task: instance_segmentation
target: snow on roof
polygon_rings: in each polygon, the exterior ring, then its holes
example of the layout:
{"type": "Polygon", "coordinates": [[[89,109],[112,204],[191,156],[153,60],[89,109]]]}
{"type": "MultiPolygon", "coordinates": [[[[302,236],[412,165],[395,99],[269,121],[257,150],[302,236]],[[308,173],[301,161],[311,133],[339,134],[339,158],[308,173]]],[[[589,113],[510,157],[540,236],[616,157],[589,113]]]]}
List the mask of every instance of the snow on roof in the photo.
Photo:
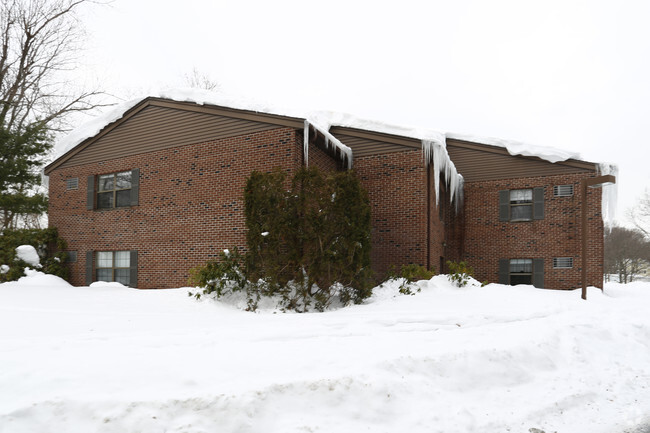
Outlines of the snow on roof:
{"type": "MultiPolygon", "coordinates": [[[[581,159],[579,154],[558,149],[502,139],[478,137],[438,131],[424,128],[400,126],[356,117],[348,114],[329,111],[317,111],[299,110],[275,106],[228,94],[192,88],[176,88],[163,90],[146,96],[127,101],[82,125],[56,142],[55,151],[56,159],[87,139],[96,135],[106,126],[120,119],[130,109],[148,97],[157,97],[182,102],[190,102],[202,105],[213,105],[231,108],[299,118],[306,120],[318,129],[328,131],[331,126],[339,126],[353,128],[429,141],[445,146],[446,138],[453,138],[502,147],[506,148],[511,155],[535,156],[553,163],[570,159],[581,159]]],[[[345,154],[350,149],[346,146],[341,149],[345,154]]]]}
{"type": "MultiPolygon", "coordinates": [[[[433,162],[435,173],[443,173],[448,186],[453,190],[450,199],[458,204],[462,201],[462,175],[458,173],[446,150],[446,138],[468,141],[505,148],[512,155],[519,155],[539,158],[554,163],[571,159],[582,160],[579,153],[543,146],[510,140],[475,136],[446,132],[423,128],[402,126],[376,121],[358,118],[349,114],[327,111],[299,110],[276,106],[224,93],[192,88],[167,89],[139,98],[127,101],[82,125],[58,141],[55,146],[55,160],[87,139],[96,135],[105,127],[123,117],[126,112],[148,97],[155,97],[182,102],[190,102],[202,105],[210,105],[304,119],[306,128],[312,126],[324,135],[328,146],[339,148],[342,159],[350,166],[352,161],[352,150],[329,132],[331,126],[339,126],[417,139],[421,141],[425,165],[433,162]]],[[[616,185],[604,189],[603,212],[606,220],[612,218],[616,199],[616,185]]],[[[599,164],[599,172],[613,173],[617,171],[616,166],[608,164],[599,164]]]]}
{"type": "Polygon", "coordinates": [[[504,148],[508,151],[510,155],[519,155],[539,158],[554,163],[564,161],[571,159],[582,160],[581,155],[578,153],[559,149],[547,146],[542,146],[511,140],[488,137],[479,137],[465,134],[447,133],[446,136],[448,138],[495,146],[504,148]]]}

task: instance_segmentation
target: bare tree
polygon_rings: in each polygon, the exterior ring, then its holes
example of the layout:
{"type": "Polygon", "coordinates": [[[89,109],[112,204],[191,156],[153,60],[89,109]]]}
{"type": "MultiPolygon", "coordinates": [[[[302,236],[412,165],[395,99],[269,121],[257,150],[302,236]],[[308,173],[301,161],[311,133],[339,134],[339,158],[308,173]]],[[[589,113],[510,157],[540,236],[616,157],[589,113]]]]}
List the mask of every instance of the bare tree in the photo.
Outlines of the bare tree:
{"type": "Polygon", "coordinates": [[[91,0],[2,0],[0,4],[0,213],[0,228],[17,227],[16,218],[42,214],[47,202],[44,194],[34,192],[40,180],[38,172],[44,163],[51,148],[53,133],[65,129],[65,120],[68,115],[78,112],[84,112],[106,104],[99,104],[98,97],[103,94],[96,90],[79,90],[66,76],[76,65],[83,34],[76,11],[85,3],[96,3],[91,0]]]}
{"type": "Polygon", "coordinates": [[[185,82],[189,87],[207,90],[219,90],[220,85],[206,74],[199,72],[197,68],[193,68],[191,73],[185,75],[185,82]]]}
{"type": "Polygon", "coordinates": [[[650,238],[650,192],[646,189],[636,205],[636,206],[628,211],[628,216],[638,230],[640,230],[646,237],[650,238]]]}
{"type": "Polygon", "coordinates": [[[610,274],[618,275],[619,282],[626,283],[631,282],[638,276],[645,265],[647,265],[650,258],[650,243],[645,239],[644,235],[641,231],[617,226],[606,228],[604,244],[605,252],[605,273],[610,274]]]}
{"type": "Polygon", "coordinates": [[[0,125],[10,131],[18,131],[30,125],[45,125],[51,130],[59,130],[63,119],[70,113],[91,110],[99,105],[95,98],[103,93],[96,90],[69,92],[75,88],[70,81],[62,78],[64,73],[73,69],[76,65],[83,34],[77,15],[77,8],[91,0],[3,0],[0,11],[0,31],[2,35],[0,50],[0,125]]]}

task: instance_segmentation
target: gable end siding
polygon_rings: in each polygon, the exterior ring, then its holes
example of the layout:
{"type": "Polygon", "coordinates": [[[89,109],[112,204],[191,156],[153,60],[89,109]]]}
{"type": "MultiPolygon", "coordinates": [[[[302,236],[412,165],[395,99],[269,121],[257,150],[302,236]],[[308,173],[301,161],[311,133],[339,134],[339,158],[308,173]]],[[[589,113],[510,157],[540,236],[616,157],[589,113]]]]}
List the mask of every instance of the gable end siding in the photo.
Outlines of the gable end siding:
{"type": "Polygon", "coordinates": [[[280,128],[277,125],[204,113],[188,111],[151,105],[146,107],[131,117],[127,119],[67,160],[60,164],[62,168],[109,160],[144,153],[157,151],[175,147],[255,133],[280,128]]]}

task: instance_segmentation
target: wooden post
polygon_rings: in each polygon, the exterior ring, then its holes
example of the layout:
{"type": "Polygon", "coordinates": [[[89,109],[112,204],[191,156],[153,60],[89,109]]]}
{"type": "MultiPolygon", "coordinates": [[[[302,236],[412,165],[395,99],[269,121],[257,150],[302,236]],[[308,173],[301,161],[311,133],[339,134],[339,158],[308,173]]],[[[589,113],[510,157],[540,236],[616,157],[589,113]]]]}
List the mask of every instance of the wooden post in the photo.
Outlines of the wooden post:
{"type": "Polygon", "coordinates": [[[595,188],[599,188],[607,184],[612,184],[616,182],[615,176],[611,175],[606,175],[597,177],[581,179],[581,184],[582,204],[581,208],[582,218],[582,273],[582,299],[587,300],[587,269],[588,225],[588,221],[587,214],[588,210],[587,201],[587,187],[595,188]]]}

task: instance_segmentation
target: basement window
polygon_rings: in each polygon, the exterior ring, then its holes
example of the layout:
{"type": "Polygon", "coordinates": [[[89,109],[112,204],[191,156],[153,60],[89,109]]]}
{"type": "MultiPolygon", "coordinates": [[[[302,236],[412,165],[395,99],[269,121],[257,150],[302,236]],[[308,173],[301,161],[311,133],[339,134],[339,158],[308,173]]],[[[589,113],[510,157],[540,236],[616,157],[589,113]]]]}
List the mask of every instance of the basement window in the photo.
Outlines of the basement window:
{"type": "Polygon", "coordinates": [[[573,268],[573,258],[571,257],[555,257],[557,258],[553,258],[553,268],[556,269],[564,269],[573,268]]]}
{"type": "Polygon", "coordinates": [[[570,184],[568,185],[555,185],[554,188],[554,196],[559,197],[569,197],[574,195],[574,185],[570,184]]]}
{"type": "Polygon", "coordinates": [[[114,282],[118,282],[129,287],[131,280],[130,276],[131,258],[131,251],[96,251],[96,281],[114,282]]]}
{"type": "Polygon", "coordinates": [[[532,285],[533,267],[533,263],[532,259],[510,259],[510,285],[514,285],[523,284],[532,285]]]}

